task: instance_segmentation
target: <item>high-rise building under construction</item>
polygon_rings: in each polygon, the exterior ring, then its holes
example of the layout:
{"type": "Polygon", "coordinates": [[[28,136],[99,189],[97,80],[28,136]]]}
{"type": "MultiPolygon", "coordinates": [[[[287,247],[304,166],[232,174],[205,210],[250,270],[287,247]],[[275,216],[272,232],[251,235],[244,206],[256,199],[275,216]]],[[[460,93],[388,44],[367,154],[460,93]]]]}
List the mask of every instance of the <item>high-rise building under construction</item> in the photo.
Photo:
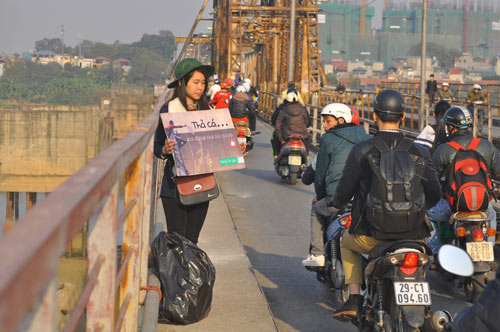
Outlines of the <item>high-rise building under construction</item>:
{"type": "MultiPolygon", "coordinates": [[[[390,66],[393,60],[410,55],[409,52],[412,47],[421,43],[422,15],[421,0],[330,0],[322,2],[319,6],[320,10],[319,20],[320,24],[320,55],[322,59],[339,58],[346,60],[360,60],[383,61],[386,67],[390,66]]],[[[475,56],[489,58],[497,56],[500,52],[500,0],[428,0],[427,37],[428,43],[435,43],[448,49],[471,54],[475,56]]]]}

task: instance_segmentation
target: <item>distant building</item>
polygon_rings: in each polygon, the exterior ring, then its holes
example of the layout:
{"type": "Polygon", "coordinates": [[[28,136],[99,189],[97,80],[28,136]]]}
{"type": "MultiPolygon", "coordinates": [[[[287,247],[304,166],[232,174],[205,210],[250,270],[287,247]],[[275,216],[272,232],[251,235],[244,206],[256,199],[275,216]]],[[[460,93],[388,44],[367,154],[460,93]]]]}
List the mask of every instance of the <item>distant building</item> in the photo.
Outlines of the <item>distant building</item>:
{"type": "Polygon", "coordinates": [[[95,59],[95,63],[96,67],[100,67],[99,68],[106,65],[110,65],[111,64],[109,59],[105,57],[96,57],[95,59]]]}
{"type": "Polygon", "coordinates": [[[93,68],[95,65],[95,60],[93,59],[81,58],[75,57],[75,66],[82,68],[93,68]]]}
{"type": "Polygon", "coordinates": [[[469,71],[474,70],[491,70],[491,67],[486,58],[480,57],[476,57],[469,54],[463,54],[462,56],[455,58],[455,67],[457,67],[465,69],[469,71]]]}
{"type": "Polygon", "coordinates": [[[4,60],[2,59],[0,59],[0,77],[3,75],[4,71],[4,60]]]}
{"type": "Polygon", "coordinates": [[[119,59],[114,60],[112,64],[113,68],[121,68],[123,71],[124,75],[127,75],[129,72],[131,68],[131,61],[127,59],[123,58],[119,58],[119,59]]]}
{"type": "Polygon", "coordinates": [[[51,51],[37,51],[33,53],[33,57],[35,61],[41,64],[46,64],[50,63],[57,62],[55,53],[51,51]]]}

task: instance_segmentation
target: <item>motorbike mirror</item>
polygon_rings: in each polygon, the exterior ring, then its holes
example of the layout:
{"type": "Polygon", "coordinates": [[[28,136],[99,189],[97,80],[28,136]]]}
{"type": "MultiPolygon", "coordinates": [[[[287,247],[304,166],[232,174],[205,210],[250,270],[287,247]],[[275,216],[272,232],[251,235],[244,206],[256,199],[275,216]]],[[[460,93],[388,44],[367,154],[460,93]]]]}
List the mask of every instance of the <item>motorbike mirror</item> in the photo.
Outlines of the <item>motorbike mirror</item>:
{"type": "Polygon", "coordinates": [[[453,274],[464,277],[468,277],[474,274],[474,269],[472,260],[468,254],[463,250],[455,246],[444,244],[440,249],[438,253],[438,257],[439,263],[444,270],[453,274]]]}

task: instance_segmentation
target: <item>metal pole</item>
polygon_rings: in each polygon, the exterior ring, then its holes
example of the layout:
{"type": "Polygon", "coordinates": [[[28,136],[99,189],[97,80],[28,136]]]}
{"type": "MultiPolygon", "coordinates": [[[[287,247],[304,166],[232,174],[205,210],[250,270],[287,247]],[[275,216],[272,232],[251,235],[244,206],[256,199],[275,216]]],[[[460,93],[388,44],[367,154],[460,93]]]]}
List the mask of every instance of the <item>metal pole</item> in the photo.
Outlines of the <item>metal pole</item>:
{"type": "Polygon", "coordinates": [[[294,68],[295,46],[295,32],[296,10],[296,0],[291,0],[290,24],[290,34],[289,51],[288,68],[288,72],[287,81],[294,81],[294,68]]]}
{"type": "Polygon", "coordinates": [[[422,46],[421,59],[421,68],[420,91],[420,96],[419,119],[419,130],[422,131],[424,127],[424,115],[427,119],[429,110],[427,107],[426,114],[424,114],[425,96],[425,91],[424,87],[425,83],[426,67],[426,43],[427,37],[426,39],[427,29],[427,0],[422,0],[423,4],[422,9],[422,31],[421,42],[422,46]]]}
{"type": "Polygon", "coordinates": [[[61,30],[61,55],[64,56],[64,38],[63,40],[64,34],[64,25],[62,25],[61,30]]]}
{"type": "Polygon", "coordinates": [[[208,1],[209,0],[204,0],[204,1],[201,7],[198,15],[184,44],[182,49],[177,58],[172,68],[170,73],[169,78],[172,78],[174,71],[175,68],[179,61],[182,57],[188,45],[190,44],[192,37],[197,25],[200,20],[208,1]]]}

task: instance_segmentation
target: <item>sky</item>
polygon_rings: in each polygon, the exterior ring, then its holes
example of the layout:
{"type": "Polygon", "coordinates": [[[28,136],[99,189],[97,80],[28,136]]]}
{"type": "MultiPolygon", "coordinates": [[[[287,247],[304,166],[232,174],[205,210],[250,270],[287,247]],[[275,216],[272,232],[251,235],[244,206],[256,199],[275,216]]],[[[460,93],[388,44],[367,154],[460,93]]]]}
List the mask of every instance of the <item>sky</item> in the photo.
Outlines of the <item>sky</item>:
{"type": "MultiPolygon", "coordinates": [[[[82,39],[108,43],[112,43],[117,40],[126,43],[138,41],[144,33],[156,34],[161,30],[170,30],[177,36],[187,36],[201,7],[204,0],[54,0],[0,0],[0,54],[20,53],[26,51],[34,51],[35,41],[45,38],[61,38],[61,26],[64,25],[64,41],[66,45],[74,46],[78,44],[78,35],[82,34],[82,39]]],[[[210,22],[199,22],[196,32],[203,33],[211,33],[206,29],[210,22]]],[[[209,18],[208,11],[213,8],[212,0],[209,0],[204,12],[203,18],[209,18]]]]}

